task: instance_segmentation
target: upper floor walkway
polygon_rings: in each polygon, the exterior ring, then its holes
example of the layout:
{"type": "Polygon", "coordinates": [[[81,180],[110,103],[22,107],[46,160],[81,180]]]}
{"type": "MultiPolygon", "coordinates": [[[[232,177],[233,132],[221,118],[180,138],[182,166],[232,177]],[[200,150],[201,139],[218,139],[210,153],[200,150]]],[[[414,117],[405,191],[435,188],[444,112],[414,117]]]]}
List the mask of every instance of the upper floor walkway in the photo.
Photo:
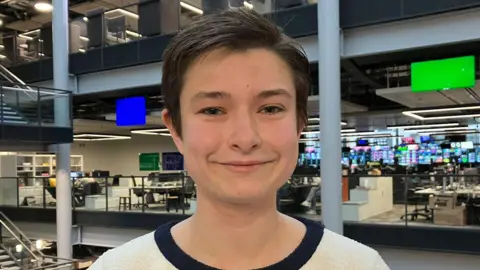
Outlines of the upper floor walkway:
{"type": "MultiPolygon", "coordinates": [[[[132,5],[122,6],[115,0],[107,1],[76,1],[70,7],[71,18],[70,23],[70,71],[72,77],[69,89],[80,94],[84,94],[139,87],[159,85],[161,80],[161,66],[163,50],[173,35],[196,17],[221,9],[244,6],[265,14],[285,30],[287,34],[297,39],[306,51],[311,62],[318,62],[317,15],[316,0],[300,0],[200,1],[196,0],[180,1],[175,0],[169,1],[156,0],[134,1],[132,5]]],[[[464,0],[426,1],[396,0],[389,1],[373,0],[341,0],[340,10],[341,14],[340,26],[343,32],[342,49],[342,57],[347,59],[412,49],[471,41],[480,39],[480,34],[472,31],[480,21],[479,10],[480,0],[464,0]]],[[[9,67],[11,71],[27,83],[34,83],[43,87],[52,87],[53,69],[52,55],[54,42],[63,42],[65,37],[59,37],[58,41],[52,39],[51,14],[43,14],[41,18],[37,16],[6,25],[10,31],[2,36],[0,63],[9,67]]]]}

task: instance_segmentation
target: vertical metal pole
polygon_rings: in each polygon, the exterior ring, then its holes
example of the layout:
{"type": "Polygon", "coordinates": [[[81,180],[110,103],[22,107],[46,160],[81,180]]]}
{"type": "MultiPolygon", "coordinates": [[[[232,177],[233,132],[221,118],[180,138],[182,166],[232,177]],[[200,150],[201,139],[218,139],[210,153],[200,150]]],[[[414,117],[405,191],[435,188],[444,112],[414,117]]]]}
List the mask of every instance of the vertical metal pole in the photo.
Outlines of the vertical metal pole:
{"type": "Polygon", "coordinates": [[[341,144],[341,110],[340,65],[340,44],[339,7],[339,0],[323,0],[318,2],[318,35],[319,57],[319,94],[321,142],[321,159],[322,199],[322,214],[323,222],[328,229],[339,234],[343,234],[342,205],[341,144]]]}
{"type": "MultiPolygon", "coordinates": [[[[57,202],[56,206],[57,226],[57,256],[66,259],[72,258],[72,243],[71,239],[72,233],[72,201],[70,171],[70,155],[71,147],[69,143],[57,144],[56,163],[56,198],[57,202]]],[[[53,36],[53,69],[54,89],[69,90],[69,32],[68,1],[62,0],[53,0],[53,22],[52,26],[53,36]]],[[[62,127],[71,127],[71,112],[69,95],[55,97],[54,105],[55,125],[62,127]]]]}

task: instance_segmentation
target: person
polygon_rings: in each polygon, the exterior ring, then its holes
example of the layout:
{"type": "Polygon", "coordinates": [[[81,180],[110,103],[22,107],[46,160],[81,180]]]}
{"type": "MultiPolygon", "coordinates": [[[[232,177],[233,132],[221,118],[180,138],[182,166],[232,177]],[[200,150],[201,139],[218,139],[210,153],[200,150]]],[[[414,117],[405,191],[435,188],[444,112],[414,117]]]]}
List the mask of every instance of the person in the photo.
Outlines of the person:
{"type": "Polygon", "coordinates": [[[162,87],[165,105],[162,116],[178,149],[184,156],[185,166],[196,185],[197,199],[197,211],[184,221],[162,224],[154,231],[106,252],[91,266],[90,270],[105,270],[224,269],[366,269],[389,269],[377,251],[326,229],[319,223],[305,219],[286,216],[278,212],[276,206],[276,192],[292,174],[297,162],[299,137],[307,121],[307,101],[309,89],[309,62],[299,46],[266,18],[252,11],[237,9],[202,16],[174,36],[164,52],[162,87]]]}

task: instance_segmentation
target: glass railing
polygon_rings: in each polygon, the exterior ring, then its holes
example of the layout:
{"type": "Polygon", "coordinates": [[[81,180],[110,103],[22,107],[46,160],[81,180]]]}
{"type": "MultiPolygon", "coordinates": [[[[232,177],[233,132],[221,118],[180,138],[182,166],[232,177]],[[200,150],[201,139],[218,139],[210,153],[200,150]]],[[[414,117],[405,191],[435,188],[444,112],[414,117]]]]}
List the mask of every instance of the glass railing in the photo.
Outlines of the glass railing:
{"type": "MultiPolygon", "coordinates": [[[[107,46],[112,46],[136,41],[143,38],[168,34],[176,33],[188,24],[195,18],[202,15],[225,9],[242,7],[255,10],[260,13],[265,14],[316,3],[316,0],[203,0],[161,1],[157,0],[147,0],[139,3],[112,9],[110,5],[103,6],[99,4],[97,9],[87,11],[84,16],[71,20],[70,25],[70,53],[81,53],[107,46]]],[[[47,58],[51,58],[53,53],[52,29],[49,25],[42,28],[14,32],[8,36],[4,35],[0,47],[0,64],[9,67],[34,62],[47,58]]],[[[77,9],[73,5],[72,10],[77,9]]]]}
{"type": "MultiPolygon", "coordinates": [[[[78,179],[72,179],[72,209],[90,211],[149,212],[179,214],[192,214],[196,208],[196,201],[195,186],[193,180],[182,172],[177,173],[161,174],[152,177],[141,176],[113,177],[86,177],[78,179]]],[[[57,203],[56,198],[56,182],[47,177],[18,177],[16,178],[8,178],[10,185],[14,180],[18,188],[17,192],[8,193],[18,195],[3,199],[3,205],[22,207],[49,208],[55,208],[57,203]]]]}
{"type": "MultiPolygon", "coordinates": [[[[54,104],[57,100],[66,99],[70,103],[72,96],[70,92],[61,90],[23,85],[8,82],[4,82],[0,84],[0,124],[7,124],[29,125],[42,126],[55,126],[54,115],[54,104]]],[[[71,115],[70,112],[66,112],[67,115],[71,115]]]]}
{"type": "Polygon", "coordinates": [[[56,269],[57,267],[61,267],[61,269],[74,269],[75,264],[73,260],[63,259],[44,255],[37,244],[33,244],[25,234],[19,229],[15,225],[10,219],[0,212],[0,268],[5,269],[56,269]]]}
{"type": "MultiPolygon", "coordinates": [[[[480,175],[447,175],[398,174],[394,175],[356,175],[344,176],[342,180],[342,213],[344,222],[355,222],[402,226],[446,226],[480,228],[480,175]]],[[[196,210],[196,191],[194,182],[191,178],[180,172],[169,174],[159,174],[153,177],[140,176],[92,178],[74,179],[72,189],[72,209],[84,211],[139,212],[165,214],[193,214],[196,210]]],[[[321,179],[314,175],[294,175],[278,191],[277,202],[278,210],[284,213],[322,221],[321,179]]],[[[5,199],[2,204],[21,207],[54,208],[56,204],[56,188],[48,178],[37,178],[33,179],[16,178],[18,192],[3,192],[7,194],[17,193],[17,197],[11,195],[10,202],[5,199]]]]}

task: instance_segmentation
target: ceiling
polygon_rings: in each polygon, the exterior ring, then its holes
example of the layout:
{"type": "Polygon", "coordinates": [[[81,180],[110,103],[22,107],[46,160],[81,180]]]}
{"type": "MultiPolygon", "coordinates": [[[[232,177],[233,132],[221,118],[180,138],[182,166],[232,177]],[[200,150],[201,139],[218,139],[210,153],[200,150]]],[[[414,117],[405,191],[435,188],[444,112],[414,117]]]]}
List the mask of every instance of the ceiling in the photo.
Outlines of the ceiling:
{"type": "Polygon", "coordinates": [[[480,87],[478,84],[480,81],[477,81],[477,85],[473,88],[449,90],[447,91],[439,91],[429,92],[413,93],[409,87],[401,87],[382,89],[376,90],[376,94],[384,98],[394,101],[403,105],[408,108],[444,107],[480,103],[480,87]]]}

